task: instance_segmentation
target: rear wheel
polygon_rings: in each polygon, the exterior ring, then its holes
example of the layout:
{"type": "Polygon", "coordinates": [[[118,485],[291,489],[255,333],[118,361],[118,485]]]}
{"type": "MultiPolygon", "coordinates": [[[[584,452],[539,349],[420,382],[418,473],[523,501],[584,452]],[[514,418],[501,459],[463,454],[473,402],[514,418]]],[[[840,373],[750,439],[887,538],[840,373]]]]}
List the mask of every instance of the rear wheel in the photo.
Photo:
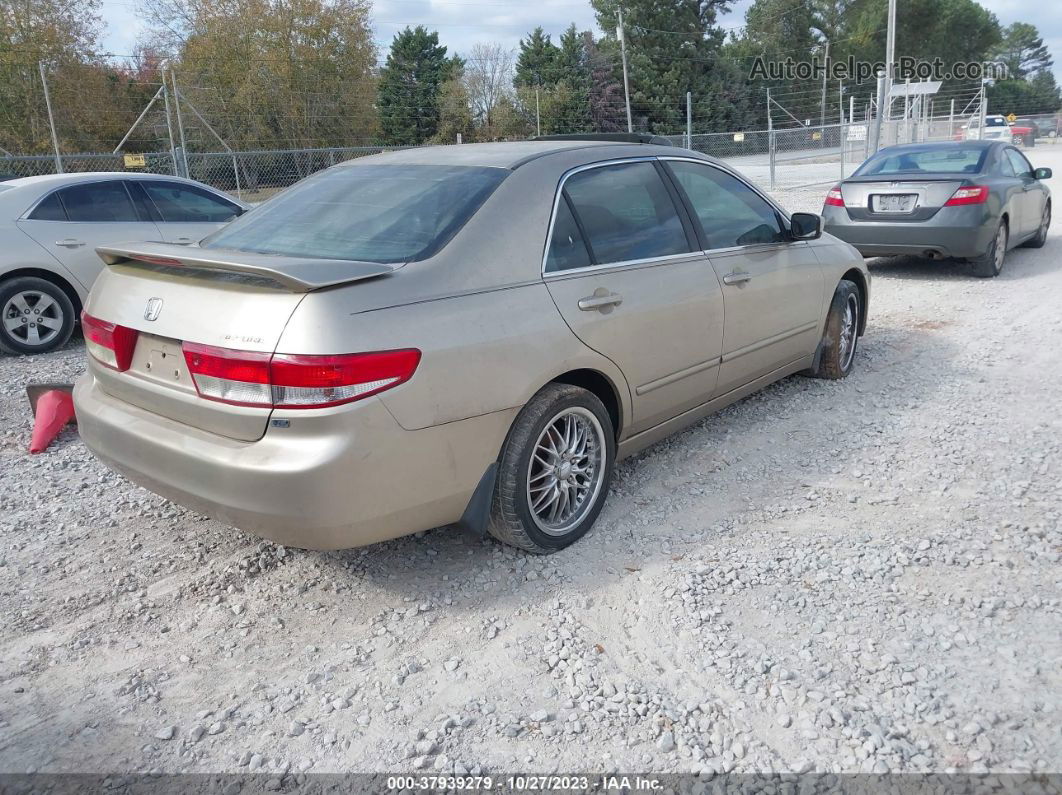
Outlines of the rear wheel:
{"type": "Polygon", "coordinates": [[[853,368],[861,320],[862,308],[858,286],[849,280],[841,280],[838,284],[828,314],[817,367],[807,373],[814,377],[835,380],[846,377],[853,368]]]}
{"type": "Polygon", "coordinates": [[[16,277],[0,283],[0,349],[7,353],[28,355],[49,352],[65,344],[71,336],[74,327],[75,313],[71,300],[61,288],[49,281],[36,277],[16,277]]]}
{"type": "Polygon", "coordinates": [[[1041,248],[1046,242],[1047,237],[1051,221],[1051,202],[1047,201],[1042,214],[1041,223],[1036,235],[1032,238],[1024,243],[1023,246],[1031,248],[1041,248]]]}
{"type": "Polygon", "coordinates": [[[1006,255],[1009,235],[1006,221],[1001,221],[996,233],[986,251],[980,256],[970,260],[974,275],[983,278],[989,278],[997,276],[1001,273],[1006,255]]]}
{"type": "Polygon", "coordinates": [[[545,554],[564,548],[580,538],[590,529],[599,514],[608,493],[615,456],[615,438],[607,410],[594,394],[582,388],[563,384],[548,384],[526,405],[517,418],[503,447],[488,526],[489,532],[501,541],[534,553],[545,554]]]}

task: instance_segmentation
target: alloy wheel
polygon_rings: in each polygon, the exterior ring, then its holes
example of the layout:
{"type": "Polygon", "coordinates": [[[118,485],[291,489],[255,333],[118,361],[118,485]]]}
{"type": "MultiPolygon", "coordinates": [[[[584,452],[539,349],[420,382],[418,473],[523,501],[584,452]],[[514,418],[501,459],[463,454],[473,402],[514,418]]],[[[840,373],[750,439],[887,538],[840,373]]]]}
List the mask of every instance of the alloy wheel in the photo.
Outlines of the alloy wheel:
{"type": "Polygon", "coordinates": [[[550,536],[563,536],[577,526],[598,499],[605,474],[605,437],[601,424],[592,412],[582,407],[571,407],[558,412],[545,426],[534,445],[527,476],[527,500],[531,515],[539,529],[550,536]]]}
{"type": "Polygon", "coordinates": [[[25,345],[36,347],[47,345],[61,333],[65,319],[61,304],[41,290],[25,290],[11,295],[0,314],[6,333],[14,340],[25,345]]]}
{"type": "Polygon", "coordinates": [[[858,300],[855,294],[850,294],[846,300],[844,312],[842,316],[839,339],[839,358],[842,371],[847,371],[852,362],[856,346],[858,315],[858,300]]]}

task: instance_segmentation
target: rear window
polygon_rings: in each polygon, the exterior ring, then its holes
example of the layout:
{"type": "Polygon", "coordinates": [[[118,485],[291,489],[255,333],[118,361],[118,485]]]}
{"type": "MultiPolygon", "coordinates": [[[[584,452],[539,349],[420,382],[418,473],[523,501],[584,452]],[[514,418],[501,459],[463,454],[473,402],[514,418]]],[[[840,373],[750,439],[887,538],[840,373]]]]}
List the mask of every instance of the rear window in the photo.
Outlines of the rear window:
{"type": "Polygon", "coordinates": [[[869,160],[855,172],[853,176],[920,173],[979,173],[982,169],[988,149],[979,147],[935,149],[894,153],[884,152],[869,160]]]}
{"type": "Polygon", "coordinates": [[[330,169],[298,184],[204,240],[201,246],[289,256],[308,256],[385,263],[416,261],[431,256],[451,239],[509,172],[496,168],[426,165],[354,165],[330,169]]]}

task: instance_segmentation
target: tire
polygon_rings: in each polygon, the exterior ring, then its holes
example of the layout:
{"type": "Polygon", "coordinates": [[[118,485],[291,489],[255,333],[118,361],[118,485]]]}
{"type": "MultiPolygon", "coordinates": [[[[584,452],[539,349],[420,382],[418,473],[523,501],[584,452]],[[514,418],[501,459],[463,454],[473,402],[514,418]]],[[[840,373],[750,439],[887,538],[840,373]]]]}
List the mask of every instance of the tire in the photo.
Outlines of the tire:
{"type": "Polygon", "coordinates": [[[59,286],[42,278],[23,276],[0,282],[0,350],[10,354],[30,355],[50,352],[62,346],[69,340],[75,326],[75,310],[70,298],[59,286]]]}
{"type": "Polygon", "coordinates": [[[848,280],[841,280],[838,284],[828,313],[817,366],[806,373],[813,377],[831,380],[837,380],[847,377],[854,367],[856,349],[858,344],[859,331],[863,310],[860,293],[857,285],[848,280]]]}
{"type": "Polygon", "coordinates": [[[1006,221],[1001,221],[996,233],[985,252],[980,256],[970,260],[973,274],[980,278],[989,278],[996,277],[1001,273],[1006,254],[1009,237],[1009,232],[1006,221]]]}
{"type": "Polygon", "coordinates": [[[538,392],[518,415],[503,446],[487,530],[498,540],[536,554],[548,554],[567,547],[583,536],[594,523],[607,497],[616,453],[615,433],[607,411],[596,395],[580,387],[551,383],[538,392]],[[574,492],[578,503],[573,506],[563,495],[574,492]],[[589,473],[584,481],[578,478],[579,469],[589,473]],[[572,473],[572,455],[579,466],[572,473]],[[546,467],[545,463],[557,465],[554,469],[546,467]],[[557,446],[563,455],[555,455],[557,446]]]}
{"type": "Polygon", "coordinates": [[[1041,224],[1035,236],[1022,244],[1025,248],[1042,248],[1046,242],[1051,220],[1051,203],[1049,200],[1046,204],[1042,215],[1041,224]]]}

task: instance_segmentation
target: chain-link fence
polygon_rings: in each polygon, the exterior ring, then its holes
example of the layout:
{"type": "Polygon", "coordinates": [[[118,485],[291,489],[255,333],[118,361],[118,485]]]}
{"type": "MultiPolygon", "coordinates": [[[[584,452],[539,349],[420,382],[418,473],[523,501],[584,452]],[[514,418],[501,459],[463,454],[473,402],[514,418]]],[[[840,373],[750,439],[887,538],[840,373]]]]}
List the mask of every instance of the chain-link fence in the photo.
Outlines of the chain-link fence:
{"type": "MultiPolygon", "coordinates": [[[[873,119],[829,125],[718,133],[667,136],[671,143],[722,159],[766,190],[774,193],[789,210],[818,211],[828,188],[849,175],[877,148],[907,142],[961,140],[969,135],[969,117],[951,116],[943,118],[885,120],[877,131],[873,119]]],[[[187,176],[250,202],[259,202],[313,173],[346,160],[398,148],[379,146],[351,146],[308,149],[204,152],[163,152],[60,155],[63,173],[99,171],[128,171],[187,176]]],[[[1024,118],[1012,128],[1021,132],[1014,141],[1025,149],[1058,143],[1062,129],[1056,114],[1024,118]]],[[[7,178],[57,173],[57,163],[54,155],[0,156],[0,177],[7,178]]]]}
{"type": "MultiPolygon", "coordinates": [[[[384,151],[390,147],[365,147],[219,152],[150,152],[133,155],[113,154],[92,154],[60,155],[62,173],[105,172],[128,171],[170,175],[186,176],[251,202],[261,201],[317,171],[347,160],[384,151]]],[[[55,174],[58,168],[55,155],[16,156],[0,156],[0,176],[11,178],[55,174]]]]}

